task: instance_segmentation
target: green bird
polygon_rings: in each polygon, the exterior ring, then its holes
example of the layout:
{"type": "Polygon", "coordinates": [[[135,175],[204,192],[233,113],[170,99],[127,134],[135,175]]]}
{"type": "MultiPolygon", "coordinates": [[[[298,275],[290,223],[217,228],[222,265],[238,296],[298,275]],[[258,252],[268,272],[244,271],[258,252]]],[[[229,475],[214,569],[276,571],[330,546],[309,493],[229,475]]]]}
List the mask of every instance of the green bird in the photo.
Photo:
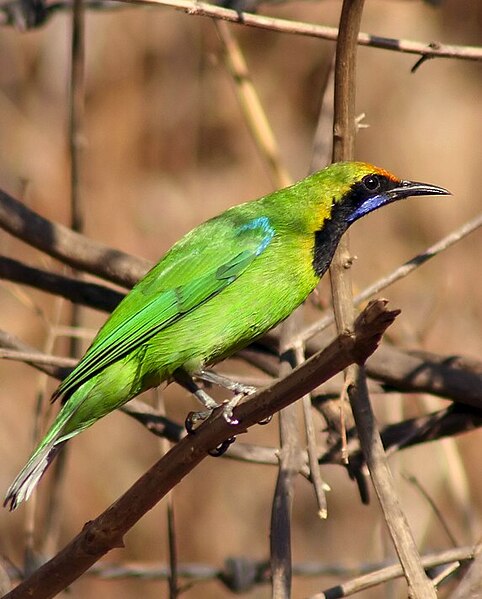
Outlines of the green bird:
{"type": "Polygon", "coordinates": [[[219,405],[195,383],[195,379],[221,385],[234,393],[234,397],[223,405],[225,420],[233,422],[233,407],[242,395],[254,390],[205,369],[241,349],[285,319],[307,298],[329,266],[340,238],[352,223],[366,214],[400,199],[420,195],[445,195],[450,193],[441,187],[399,179],[386,171],[360,161],[333,164],[293,185],[253,201],[236,206],[198,226],[179,240],[118,305],[99,332],[83,357],[54,393],[53,398],[62,398],[63,405],[46,435],[8,490],[4,504],[12,509],[28,498],[59,449],[70,439],[145,390],[174,380],[193,393],[205,405],[204,417],[219,405]]]}

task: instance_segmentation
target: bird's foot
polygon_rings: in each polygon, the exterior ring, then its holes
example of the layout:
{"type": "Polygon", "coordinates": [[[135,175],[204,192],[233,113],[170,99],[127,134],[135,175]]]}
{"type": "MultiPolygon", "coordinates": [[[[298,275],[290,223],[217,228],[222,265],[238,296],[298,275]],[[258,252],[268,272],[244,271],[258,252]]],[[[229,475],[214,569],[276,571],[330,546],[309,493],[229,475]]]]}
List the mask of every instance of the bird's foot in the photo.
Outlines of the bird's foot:
{"type": "Polygon", "coordinates": [[[242,397],[245,395],[241,393],[235,395],[230,399],[224,401],[222,405],[222,414],[227,423],[231,425],[235,425],[239,424],[239,420],[233,417],[233,410],[236,406],[242,397]]]}
{"type": "Polygon", "coordinates": [[[197,411],[199,412],[193,411],[189,412],[185,420],[185,427],[188,434],[194,434],[198,425],[206,420],[212,414],[213,410],[210,409],[205,411],[197,411]]]}
{"type": "Polygon", "coordinates": [[[235,442],[236,438],[234,435],[223,442],[214,449],[207,452],[213,457],[219,457],[223,455],[227,450],[231,444],[235,442]]]}
{"type": "MultiPolygon", "coordinates": [[[[195,426],[199,421],[203,421],[211,415],[212,411],[207,412],[190,412],[187,417],[185,422],[185,426],[188,434],[194,434],[196,430],[195,426]]],[[[233,436],[227,439],[221,443],[213,449],[208,451],[208,454],[213,457],[219,457],[223,455],[227,450],[231,444],[235,442],[236,438],[237,437],[233,436]]]]}
{"type": "Polygon", "coordinates": [[[202,381],[227,389],[235,394],[249,395],[257,391],[257,388],[253,386],[234,381],[227,377],[212,370],[201,370],[194,375],[202,381]]]}
{"type": "Polygon", "coordinates": [[[197,412],[193,411],[188,414],[185,421],[185,427],[188,433],[189,434],[193,434],[199,424],[203,422],[209,418],[215,409],[222,408],[222,414],[227,423],[233,425],[239,424],[239,421],[235,418],[233,418],[233,410],[241,398],[244,397],[244,393],[240,393],[225,401],[221,404],[217,404],[205,411],[199,411],[197,412]]]}
{"type": "Polygon", "coordinates": [[[252,394],[256,392],[257,388],[254,386],[249,385],[245,385],[245,384],[233,381],[230,390],[236,393],[234,394],[247,396],[252,394]]]}

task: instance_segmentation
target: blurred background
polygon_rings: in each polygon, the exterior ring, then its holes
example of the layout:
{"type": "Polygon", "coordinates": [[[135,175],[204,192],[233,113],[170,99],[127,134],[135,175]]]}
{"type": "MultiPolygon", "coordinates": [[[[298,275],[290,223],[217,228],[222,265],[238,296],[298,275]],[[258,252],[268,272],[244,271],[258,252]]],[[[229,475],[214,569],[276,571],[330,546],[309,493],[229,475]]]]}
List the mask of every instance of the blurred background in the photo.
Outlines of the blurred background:
{"type": "MultiPolygon", "coordinates": [[[[108,12],[90,12],[86,19],[86,93],[81,188],[86,235],[117,248],[156,261],[184,232],[230,206],[271,192],[272,182],[245,125],[230,78],[220,57],[220,44],[212,21],[163,8],[126,7],[108,12]]],[[[357,158],[382,166],[405,178],[429,182],[451,189],[454,197],[414,199],[370,216],[352,228],[353,278],[359,290],[476,215],[480,207],[482,63],[444,59],[429,60],[412,74],[416,56],[362,46],[358,53],[357,112],[366,114],[357,141],[357,158]]],[[[46,218],[69,223],[69,160],[67,131],[70,39],[70,16],[57,13],[44,27],[24,33],[4,26],[0,40],[0,186],[46,218]]],[[[179,563],[194,562],[218,567],[230,556],[269,559],[269,518],[277,469],[208,458],[173,491],[179,563]]],[[[482,341],[481,235],[476,233],[383,293],[402,314],[390,331],[390,340],[403,347],[481,357],[482,341]]],[[[295,180],[307,175],[323,86],[332,56],[332,42],[233,26],[276,136],[284,163],[295,180]]],[[[481,531],[482,480],[480,476],[480,432],[404,451],[390,460],[400,495],[422,552],[441,550],[452,545],[420,491],[403,477],[411,474],[429,491],[460,546],[478,540],[481,531]]],[[[72,441],[54,529],[47,550],[62,546],[136,480],[161,454],[160,442],[131,419],[116,412],[72,441]]],[[[293,560],[355,567],[394,556],[376,500],[362,507],[356,487],[341,467],[329,466],[321,472],[330,486],[327,521],[319,520],[312,487],[301,477],[297,485],[293,511],[293,560]]],[[[380,36],[476,46],[482,42],[482,5],[480,0],[446,0],[437,8],[416,0],[367,0],[361,30],[380,36]]],[[[4,492],[30,453],[37,395],[51,392],[56,384],[26,365],[0,360],[0,493],[4,492]]],[[[0,326],[41,350],[65,353],[66,338],[52,339],[52,327],[68,320],[69,304],[32,289],[0,282],[0,326]]],[[[111,551],[105,562],[167,562],[166,503],[159,504],[126,537],[126,549],[111,551]]],[[[28,530],[40,545],[48,478],[40,486],[35,522],[25,506],[13,513],[0,510],[0,553],[21,567],[28,530]]],[[[86,575],[71,587],[69,597],[165,597],[166,582],[100,581],[86,575]]],[[[262,5],[260,14],[337,26],[341,2],[327,1],[262,5]]],[[[413,395],[390,401],[374,397],[378,420],[392,423],[407,414],[422,414],[444,405],[441,400],[413,395]]],[[[63,272],[64,266],[1,232],[0,252],[40,267],[63,272]]],[[[181,422],[195,403],[174,385],[165,392],[168,415],[181,422]]],[[[338,576],[295,579],[293,597],[304,597],[344,579],[338,576]]],[[[196,585],[182,596],[223,598],[231,595],[217,580],[196,585]]],[[[277,445],[276,418],[270,426],[253,428],[242,442],[277,445]]],[[[363,597],[405,597],[403,582],[359,594],[363,597]]],[[[88,337],[104,322],[105,315],[84,308],[81,319],[88,337]]],[[[251,599],[271,596],[268,584],[245,593],[251,599]]],[[[322,303],[329,303],[329,287],[325,281],[320,290],[322,303]]],[[[224,371],[234,373],[240,365],[232,361],[224,371]]]]}

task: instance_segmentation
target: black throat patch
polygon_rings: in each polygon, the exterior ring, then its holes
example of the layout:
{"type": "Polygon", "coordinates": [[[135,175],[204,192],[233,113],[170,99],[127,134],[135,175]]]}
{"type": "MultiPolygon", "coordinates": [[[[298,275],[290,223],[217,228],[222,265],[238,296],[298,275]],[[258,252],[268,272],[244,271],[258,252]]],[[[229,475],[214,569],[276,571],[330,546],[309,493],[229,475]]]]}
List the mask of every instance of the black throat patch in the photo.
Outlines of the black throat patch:
{"type": "Polygon", "coordinates": [[[321,278],[328,268],[330,264],[341,237],[348,228],[346,217],[350,209],[350,203],[343,200],[340,203],[334,204],[330,218],[324,221],[321,229],[315,232],[315,237],[313,261],[313,268],[317,276],[321,278]]]}
{"type": "Polygon", "coordinates": [[[341,237],[350,225],[350,217],[356,209],[368,199],[377,194],[385,192],[396,187],[400,183],[383,175],[375,174],[366,177],[352,185],[351,189],[346,193],[340,201],[332,200],[332,208],[330,217],[323,222],[320,229],[315,232],[315,237],[313,261],[313,268],[317,276],[321,278],[329,266],[341,237]],[[368,183],[372,184],[369,188],[368,183]],[[375,183],[376,188],[372,187],[375,183]]]}

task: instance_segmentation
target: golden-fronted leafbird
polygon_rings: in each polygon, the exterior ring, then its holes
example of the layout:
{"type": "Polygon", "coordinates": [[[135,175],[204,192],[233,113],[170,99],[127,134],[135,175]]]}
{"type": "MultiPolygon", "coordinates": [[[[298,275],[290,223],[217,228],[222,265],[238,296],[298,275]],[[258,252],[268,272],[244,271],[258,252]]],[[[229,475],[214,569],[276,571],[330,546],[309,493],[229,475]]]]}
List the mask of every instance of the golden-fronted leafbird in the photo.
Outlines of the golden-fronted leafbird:
{"type": "Polygon", "coordinates": [[[222,385],[234,392],[234,398],[224,405],[224,415],[229,422],[232,418],[232,409],[240,395],[250,390],[206,369],[242,348],[289,316],[309,295],[327,269],[342,235],[354,221],[380,207],[410,196],[449,194],[444,188],[421,183],[401,180],[386,171],[365,163],[348,162],[334,164],[289,187],[232,208],[198,226],[178,241],[120,303],[99,332],[83,357],[54,393],[53,398],[62,398],[63,405],[48,432],[7,492],[5,503],[12,509],[29,497],[45,470],[65,442],[140,393],[165,381],[177,381],[201,400],[208,412],[220,406],[196,384],[195,379],[222,385]]]}

